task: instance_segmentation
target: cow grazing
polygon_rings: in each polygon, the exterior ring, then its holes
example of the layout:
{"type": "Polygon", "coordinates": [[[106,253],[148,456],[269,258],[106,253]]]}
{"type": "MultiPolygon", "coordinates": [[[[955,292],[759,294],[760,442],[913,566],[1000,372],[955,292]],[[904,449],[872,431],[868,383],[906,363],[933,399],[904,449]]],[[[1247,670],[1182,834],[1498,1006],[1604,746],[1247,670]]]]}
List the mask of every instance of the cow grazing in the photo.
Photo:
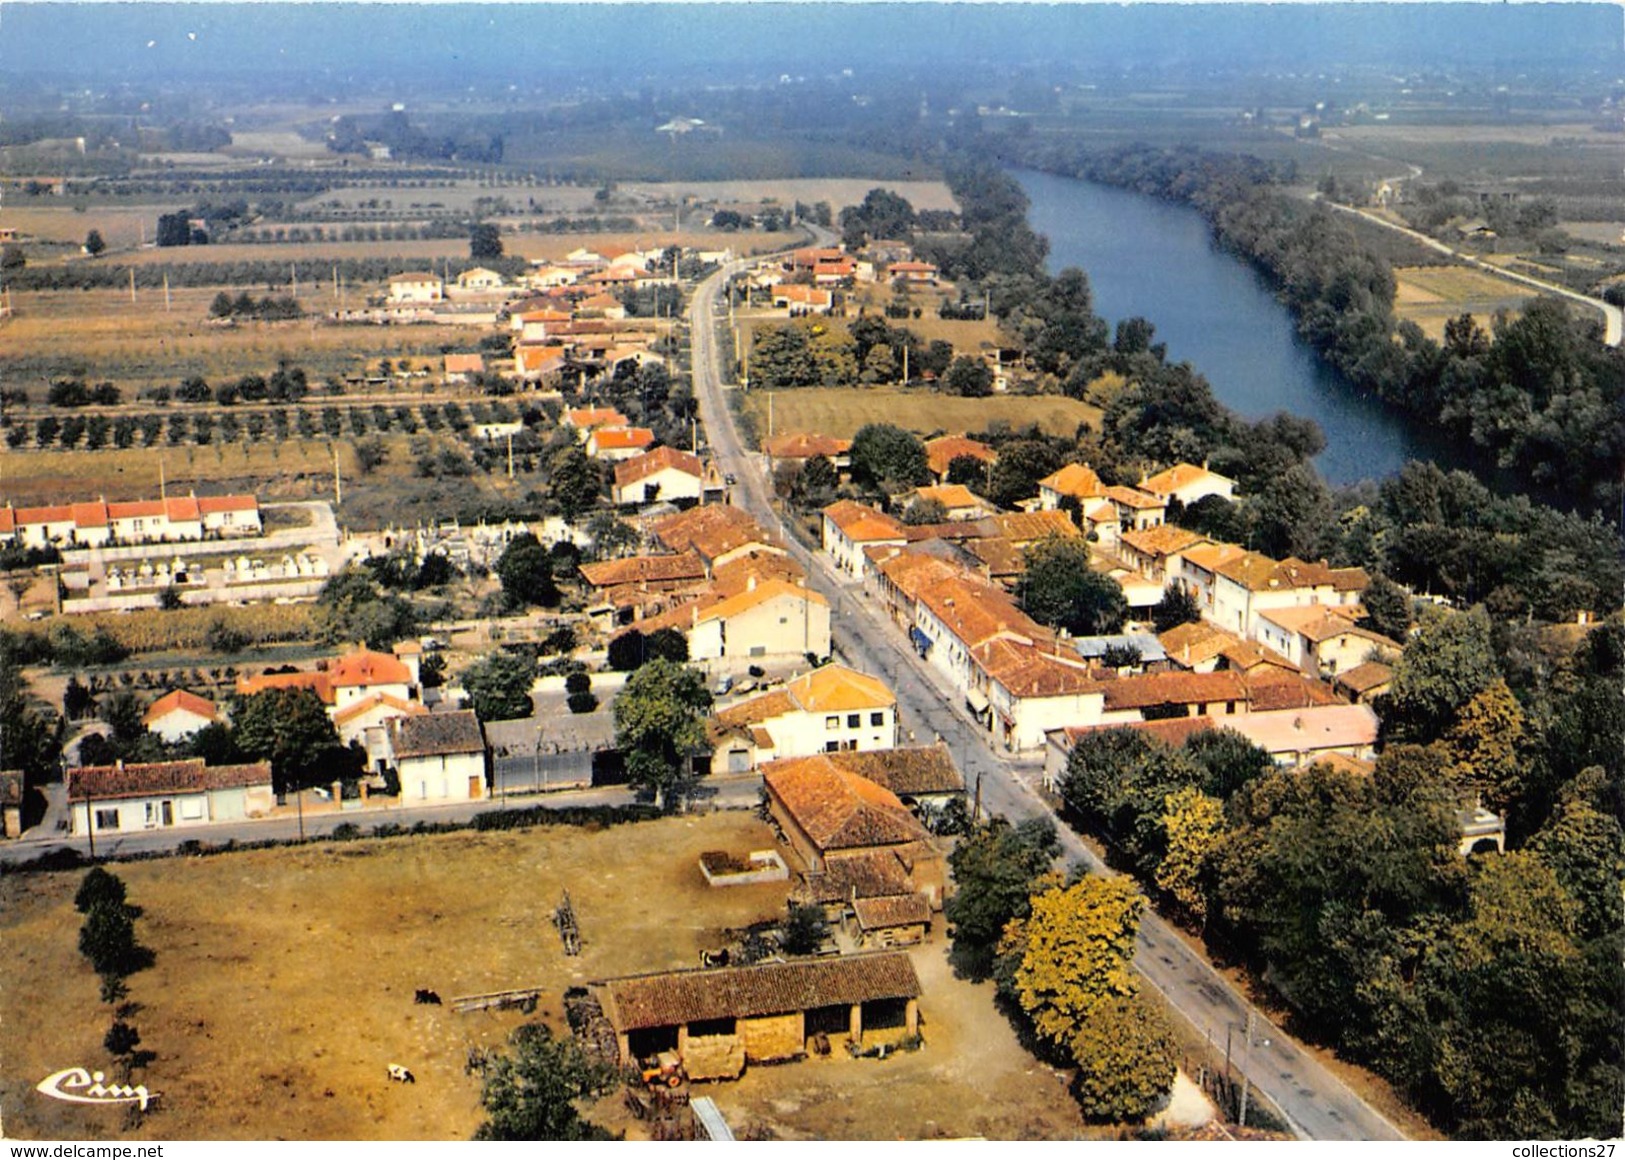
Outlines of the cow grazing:
{"type": "Polygon", "coordinates": [[[392,1063],[387,1065],[388,1078],[392,1081],[404,1083],[415,1083],[415,1077],[411,1071],[402,1065],[392,1063]]]}
{"type": "Polygon", "coordinates": [[[416,990],[414,1002],[421,1005],[441,1005],[442,1001],[438,993],[432,990],[420,988],[416,990]]]}
{"type": "Polygon", "coordinates": [[[726,947],[715,953],[703,950],[700,953],[700,967],[705,968],[728,967],[730,960],[730,952],[726,947]]]}

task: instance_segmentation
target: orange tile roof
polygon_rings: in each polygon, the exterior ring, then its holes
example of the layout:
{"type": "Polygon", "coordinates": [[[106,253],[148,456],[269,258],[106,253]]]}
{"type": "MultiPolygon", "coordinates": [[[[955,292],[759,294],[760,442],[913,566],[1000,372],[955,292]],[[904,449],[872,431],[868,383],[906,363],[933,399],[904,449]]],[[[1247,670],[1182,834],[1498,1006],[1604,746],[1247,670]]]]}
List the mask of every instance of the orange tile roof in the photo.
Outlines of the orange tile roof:
{"type": "Polygon", "coordinates": [[[973,649],[974,662],[993,680],[1019,698],[1036,698],[1098,693],[1105,687],[1087,667],[1076,660],[1070,661],[1034,644],[995,638],[973,649]]]}
{"type": "Polygon", "coordinates": [[[1054,535],[1070,538],[1080,537],[1082,533],[1066,512],[1058,510],[1039,510],[1028,512],[1013,512],[994,515],[986,521],[990,534],[1001,536],[1020,546],[1025,546],[1054,535]]]}
{"type": "Polygon", "coordinates": [[[1262,666],[1242,675],[1254,712],[1341,704],[1345,702],[1329,684],[1296,671],[1272,666],[1262,666]]]}
{"type": "Polygon", "coordinates": [[[343,687],[365,687],[384,684],[412,684],[411,671],[396,656],[368,649],[361,649],[341,657],[330,666],[328,673],[329,681],[335,689],[343,687]]]}
{"type": "Polygon", "coordinates": [[[1358,695],[1367,693],[1392,681],[1394,671],[1391,666],[1377,662],[1368,661],[1347,670],[1335,677],[1335,683],[1358,695]]]}
{"type": "Polygon", "coordinates": [[[1120,505],[1138,510],[1153,510],[1165,508],[1166,504],[1163,499],[1136,489],[1117,485],[1105,489],[1107,498],[1120,505]]]}
{"type": "Polygon", "coordinates": [[[390,710],[393,715],[415,715],[427,713],[428,709],[419,703],[405,701],[386,693],[373,693],[343,709],[334,713],[332,718],[335,725],[342,725],[365,715],[375,709],[384,708],[390,710]]]}
{"type": "Polygon", "coordinates": [[[728,504],[711,504],[698,506],[654,521],[650,528],[656,538],[671,551],[680,552],[692,549],[709,562],[723,555],[754,544],[777,549],[778,540],[765,530],[742,508],[728,504]]]}
{"type": "Polygon", "coordinates": [[[905,540],[906,536],[903,525],[892,517],[873,508],[850,500],[840,500],[823,509],[823,515],[854,543],[874,542],[884,540],[905,540]]]}
{"type": "Polygon", "coordinates": [[[69,505],[75,525],[82,528],[107,526],[108,521],[108,508],[104,502],[82,502],[69,505]]]}
{"type": "Polygon", "coordinates": [[[628,448],[642,448],[650,446],[656,439],[651,429],[637,427],[602,427],[593,431],[589,439],[596,450],[618,450],[628,448]]]}
{"type": "Polygon", "coordinates": [[[848,454],[851,448],[852,440],[813,433],[792,433],[775,436],[765,442],[764,451],[769,457],[777,459],[805,459],[820,455],[831,459],[848,454]]]}
{"type": "Polygon", "coordinates": [[[1206,537],[1171,524],[1162,524],[1148,529],[1124,531],[1120,538],[1122,543],[1134,549],[1144,556],[1162,557],[1189,549],[1201,544],[1210,542],[1206,537]]]}
{"type": "Polygon", "coordinates": [[[615,484],[620,487],[630,486],[666,469],[675,469],[696,478],[704,478],[704,463],[697,455],[667,446],[654,449],[639,457],[618,463],[615,468],[615,484]]]}
{"type": "Polygon", "coordinates": [[[213,514],[231,511],[259,511],[259,504],[256,496],[240,494],[210,497],[199,497],[197,501],[200,513],[213,514]]]}
{"type": "Polygon", "coordinates": [[[692,551],[672,555],[636,556],[586,563],[579,566],[580,572],[590,585],[596,588],[605,588],[634,583],[666,583],[703,580],[705,573],[703,562],[692,551]]]}
{"type": "Polygon", "coordinates": [[[272,784],[271,764],[267,762],[237,765],[207,766],[201,757],[179,761],[151,763],[122,763],[118,765],[72,768],[67,773],[67,792],[70,801],[95,801],[142,797],[159,794],[196,792],[272,784]]]}
{"type": "Polygon", "coordinates": [[[1041,488],[1048,488],[1061,494],[1084,498],[1098,497],[1105,493],[1105,488],[1097,473],[1088,466],[1081,464],[1068,464],[1038,482],[1041,488]]]}
{"type": "Polygon", "coordinates": [[[1185,463],[1179,463],[1163,471],[1145,478],[1140,485],[1142,490],[1166,498],[1181,489],[1210,477],[1231,485],[1233,481],[1203,467],[1185,463]]]}
{"type": "Polygon", "coordinates": [[[997,636],[1015,636],[1030,642],[1049,638],[1049,633],[1018,608],[1007,592],[990,582],[968,574],[943,580],[922,591],[917,598],[967,648],[971,649],[997,636]]]}
{"type": "Polygon", "coordinates": [[[765,580],[749,588],[720,600],[706,608],[699,616],[699,620],[727,619],[740,614],[772,600],[787,596],[796,600],[827,606],[828,602],[824,596],[816,591],[780,580],[765,580]]]}
{"type": "Polygon", "coordinates": [[[625,427],[629,422],[628,418],[614,408],[576,408],[566,410],[561,417],[562,424],[580,429],[602,426],[625,427]]]}
{"type": "Polygon", "coordinates": [[[484,372],[484,361],[483,356],[477,353],[452,353],[444,356],[444,370],[446,374],[463,374],[484,372]]]}
{"type": "Polygon", "coordinates": [[[1229,646],[1242,643],[1240,637],[1206,621],[1198,621],[1177,626],[1159,635],[1158,639],[1169,659],[1181,665],[1193,667],[1218,656],[1229,646]]]}
{"type": "Polygon", "coordinates": [[[218,709],[214,702],[183,689],[176,689],[159,698],[148,707],[143,717],[144,724],[149,725],[174,711],[184,711],[213,720],[218,720],[218,709]]]}
{"type": "Polygon", "coordinates": [[[945,484],[941,485],[918,487],[915,492],[916,497],[923,500],[934,500],[941,503],[948,509],[965,508],[981,508],[985,511],[993,506],[972,492],[964,484],[945,484]]]}
{"type": "Polygon", "coordinates": [[[1235,545],[1218,543],[1210,543],[1195,546],[1184,553],[1184,560],[1189,563],[1211,573],[1216,573],[1229,562],[1236,560],[1247,554],[1246,550],[1235,545]]]}
{"type": "Polygon", "coordinates": [[[275,674],[265,674],[257,676],[239,676],[237,684],[237,693],[241,696],[250,696],[273,689],[304,688],[313,690],[324,704],[333,705],[335,698],[333,687],[326,672],[316,671],[303,671],[295,673],[275,674]]]}
{"type": "Polygon", "coordinates": [[[799,707],[808,712],[844,711],[892,708],[896,703],[896,697],[879,679],[839,664],[830,664],[814,670],[789,683],[785,689],[799,707]]]}
{"type": "Polygon", "coordinates": [[[1126,677],[1102,682],[1106,711],[1141,709],[1167,704],[1195,705],[1219,702],[1247,703],[1250,698],[1247,684],[1240,675],[1232,672],[1197,673],[1171,671],[1126,677]]]}
{"type": "Polygon", "coordinates": [[[940,476],[945,474],[954,459],[962,457],[970,457],[985,463],[997,462],[997,452],[987,444],[960,435],[956,436],[945,436],[926,442],[925,446],[931,471],[940,476]]]}
{"type": "Polygon", "coordinates": [[[772,761],[762,767],[762,777],[770,795],[774,797],[820,851],[900,845],[929,840],[929,835],[894,793],[867,779],[834,767],[823,755],[772,761]]]}

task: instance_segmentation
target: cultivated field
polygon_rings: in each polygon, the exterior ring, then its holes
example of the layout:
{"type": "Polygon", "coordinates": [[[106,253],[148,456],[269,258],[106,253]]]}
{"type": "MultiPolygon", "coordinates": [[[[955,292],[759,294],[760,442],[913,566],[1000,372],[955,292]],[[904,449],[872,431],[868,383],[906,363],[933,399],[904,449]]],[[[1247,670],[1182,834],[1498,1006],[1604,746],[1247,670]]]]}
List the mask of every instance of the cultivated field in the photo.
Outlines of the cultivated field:
{"type": "Polygon", "coordinates": [[[1457,266],[1400,267],[1394,270],[1397,283],[1395,307],[1399,318],[1416,322],[1435,341],[1442,339],[1446,322],[1469,312],[1487,333],[1497,311],[1502,310],[1515,314],[1534,295],[1516,285],[1480,271],[1457,266]]]}
{"type": "MultiPolygon", "coordinates": [[[[890,423],[921,434],[985,430],[991,423],[1004,422],[1019,428],[1035,422],[1049,434],[1072,436],[1080,423],[1099,425],[1100,409],[1063,396],[1000,396],[973,398],[940,395],[929,391],[888,388],[805,388],[773,392],[773,431],[777,433],[814,432],[847,438],[868,423],[890,423]]],[[[768,393],[757,391],[748,395],[743,404],[755,417],[757,429],[765,435],[768,430],[768,393]]]]}
{"type": "MultiPolygon", "coordinates": [[[[99,207],[76,210],[70,207],[48,206],[9,207],[0,216],[0,224],[17,228],[23,236],[53,242],[82,244],[91,229],[99,231],[109,249],[134,248],[142,241],[153,241],[158,217],[184,204],[179,198],[173,204],[121,207],[99,207]]],[[[38,255],[30,253],[31,261],[38,255]]]]}
{"type": "MultiPolygon", "coordinates": [[[[128,1130],[119,1111],[54,1103],[31,1090],[40,1078],[64,1066],[102,1064],[108,1009],[97,1001],[97,981],[77,951],[76,872],[0,878],[0,935],[10,952],[0,1002],[7,1043],[0,1094],[7,1134],[17,1138],[338,1139],[464,1139],[479,1123],[478,1078],[463,1074],[467,1048],[498,1045],[524,1016],[514,1012],[467,1015],[413,1003],[414,988],[430,987],[445,997],[531,985],[546,989],[536,1017],[562,1028],[562,990],[597,977],[694,965],[700,949],[722,946],[724,929],[783,913],[785,883],[712,890],[695,864],[701,850],[768,848],[772,832],[751,814],[720,814],[670,819],[600,832],[563,828],[499,834],[462,833],[128,864],[116,868],[144,913],[137,935],[157,953],[154,967],[129,979],[143,1045],[158,1056],[140,1079],[163,1094],[162,1110],[128,1130]],[[567,888],[580,919],[584,942],[580,958],[565,958],[549,917],[567,888]],[[384,1074],[390,1061],[413,1069],[416,1085],[389,1084],[384,1074]]],[[[1025,1054],[991,1004],[991,989],[956,982],[945,967],[941,936],[916,955],[923,982],[924,1051],[879,1062],[836,1059],[751,1071],[742,1083],[706,1087],[736,1127],[761,1123],[786,1135],[888,1139],[908,1135],[1068,1138],[1083,1128],[1061,1081],[1025,1054]]],[[[616,1097],[600,1113],[616,1124],[616,1097]]]]}
{"type": "Polygon", "coordinates": [[[946,184],[940,181],[894,180],[877,178],[787,178],[755,180],[666,183],[628,183],[619,187],[626,192],[645,196],[652,200],[668,201],[675,196],[691,196],[707,202],[733,202],[746,204],[774,200],[786,206],[798,201],[811,206],[826,200],[837,214],[842,207],[860,204],[869,191],[877,187],[889,190],[908,200],[915,210],[958,210],[958,206],[946,184]]]}

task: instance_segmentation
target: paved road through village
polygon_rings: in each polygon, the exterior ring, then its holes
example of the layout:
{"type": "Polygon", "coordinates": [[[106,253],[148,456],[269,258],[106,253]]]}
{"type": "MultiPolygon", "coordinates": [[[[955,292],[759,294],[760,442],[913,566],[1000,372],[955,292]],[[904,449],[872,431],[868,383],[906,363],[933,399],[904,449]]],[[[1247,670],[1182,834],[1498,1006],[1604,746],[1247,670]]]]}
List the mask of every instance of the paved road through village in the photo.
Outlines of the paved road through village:
{"type": "MultiPolygon", "coordinates": [[[[902,634],[855,583],[839,577],[824,555],[810,552],[786,530],[769,500],[761,457],[744,450],[723,396],[717,313],[719,293],[727,278],[746,267],[735,261],[711,276],[696,291],[689,311],[695,391],[710,444],[722,470],[738,479],[731,498],[766,526],[781,530],[793,556],[807,569],[810,584],[830,598],[836,651],[849,665],[885,678],[897,695],[904,726],[920,740],[939,735],[951,748],[969,784],[977,788],[983,810],[1016,819],[1054,814],[1033,785],[1038,772],[1033,762],[1014,762],[996,752],[940,672],[918,661],[902,634]]],[[[1309,1055],[1304,1048],[1255,1009],[1156,915],[1148,913],[1142,923],[1135,964],[1145,979],[1203,1035],[1216,1045],[1230,1043],[1235,1067],[1283,1111],[1298,1136],[1318,1140],[1404,1139],[1402,1132],[1309,1055]]],[[[1057,823],[1065,855],[1099,872],[1106,868],[1071,830],[1057,823]]],[[[828,244],[829,236],[818,231],[817,244],[828,244]]]]}

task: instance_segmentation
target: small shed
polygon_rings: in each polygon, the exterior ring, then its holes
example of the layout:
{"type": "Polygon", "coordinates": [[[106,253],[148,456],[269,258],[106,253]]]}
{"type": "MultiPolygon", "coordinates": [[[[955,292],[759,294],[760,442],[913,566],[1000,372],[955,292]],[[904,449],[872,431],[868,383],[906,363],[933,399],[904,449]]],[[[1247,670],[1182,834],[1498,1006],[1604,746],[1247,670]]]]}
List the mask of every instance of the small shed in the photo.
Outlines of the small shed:
{"type": "Polygon", "coordinates": [[[885,948],[920,944],[925,940],[931,916],[930,901],[918,892],[904,895],[854,899],[851,904],[852,925],[858,946],[865,948],[885,948]]]}

